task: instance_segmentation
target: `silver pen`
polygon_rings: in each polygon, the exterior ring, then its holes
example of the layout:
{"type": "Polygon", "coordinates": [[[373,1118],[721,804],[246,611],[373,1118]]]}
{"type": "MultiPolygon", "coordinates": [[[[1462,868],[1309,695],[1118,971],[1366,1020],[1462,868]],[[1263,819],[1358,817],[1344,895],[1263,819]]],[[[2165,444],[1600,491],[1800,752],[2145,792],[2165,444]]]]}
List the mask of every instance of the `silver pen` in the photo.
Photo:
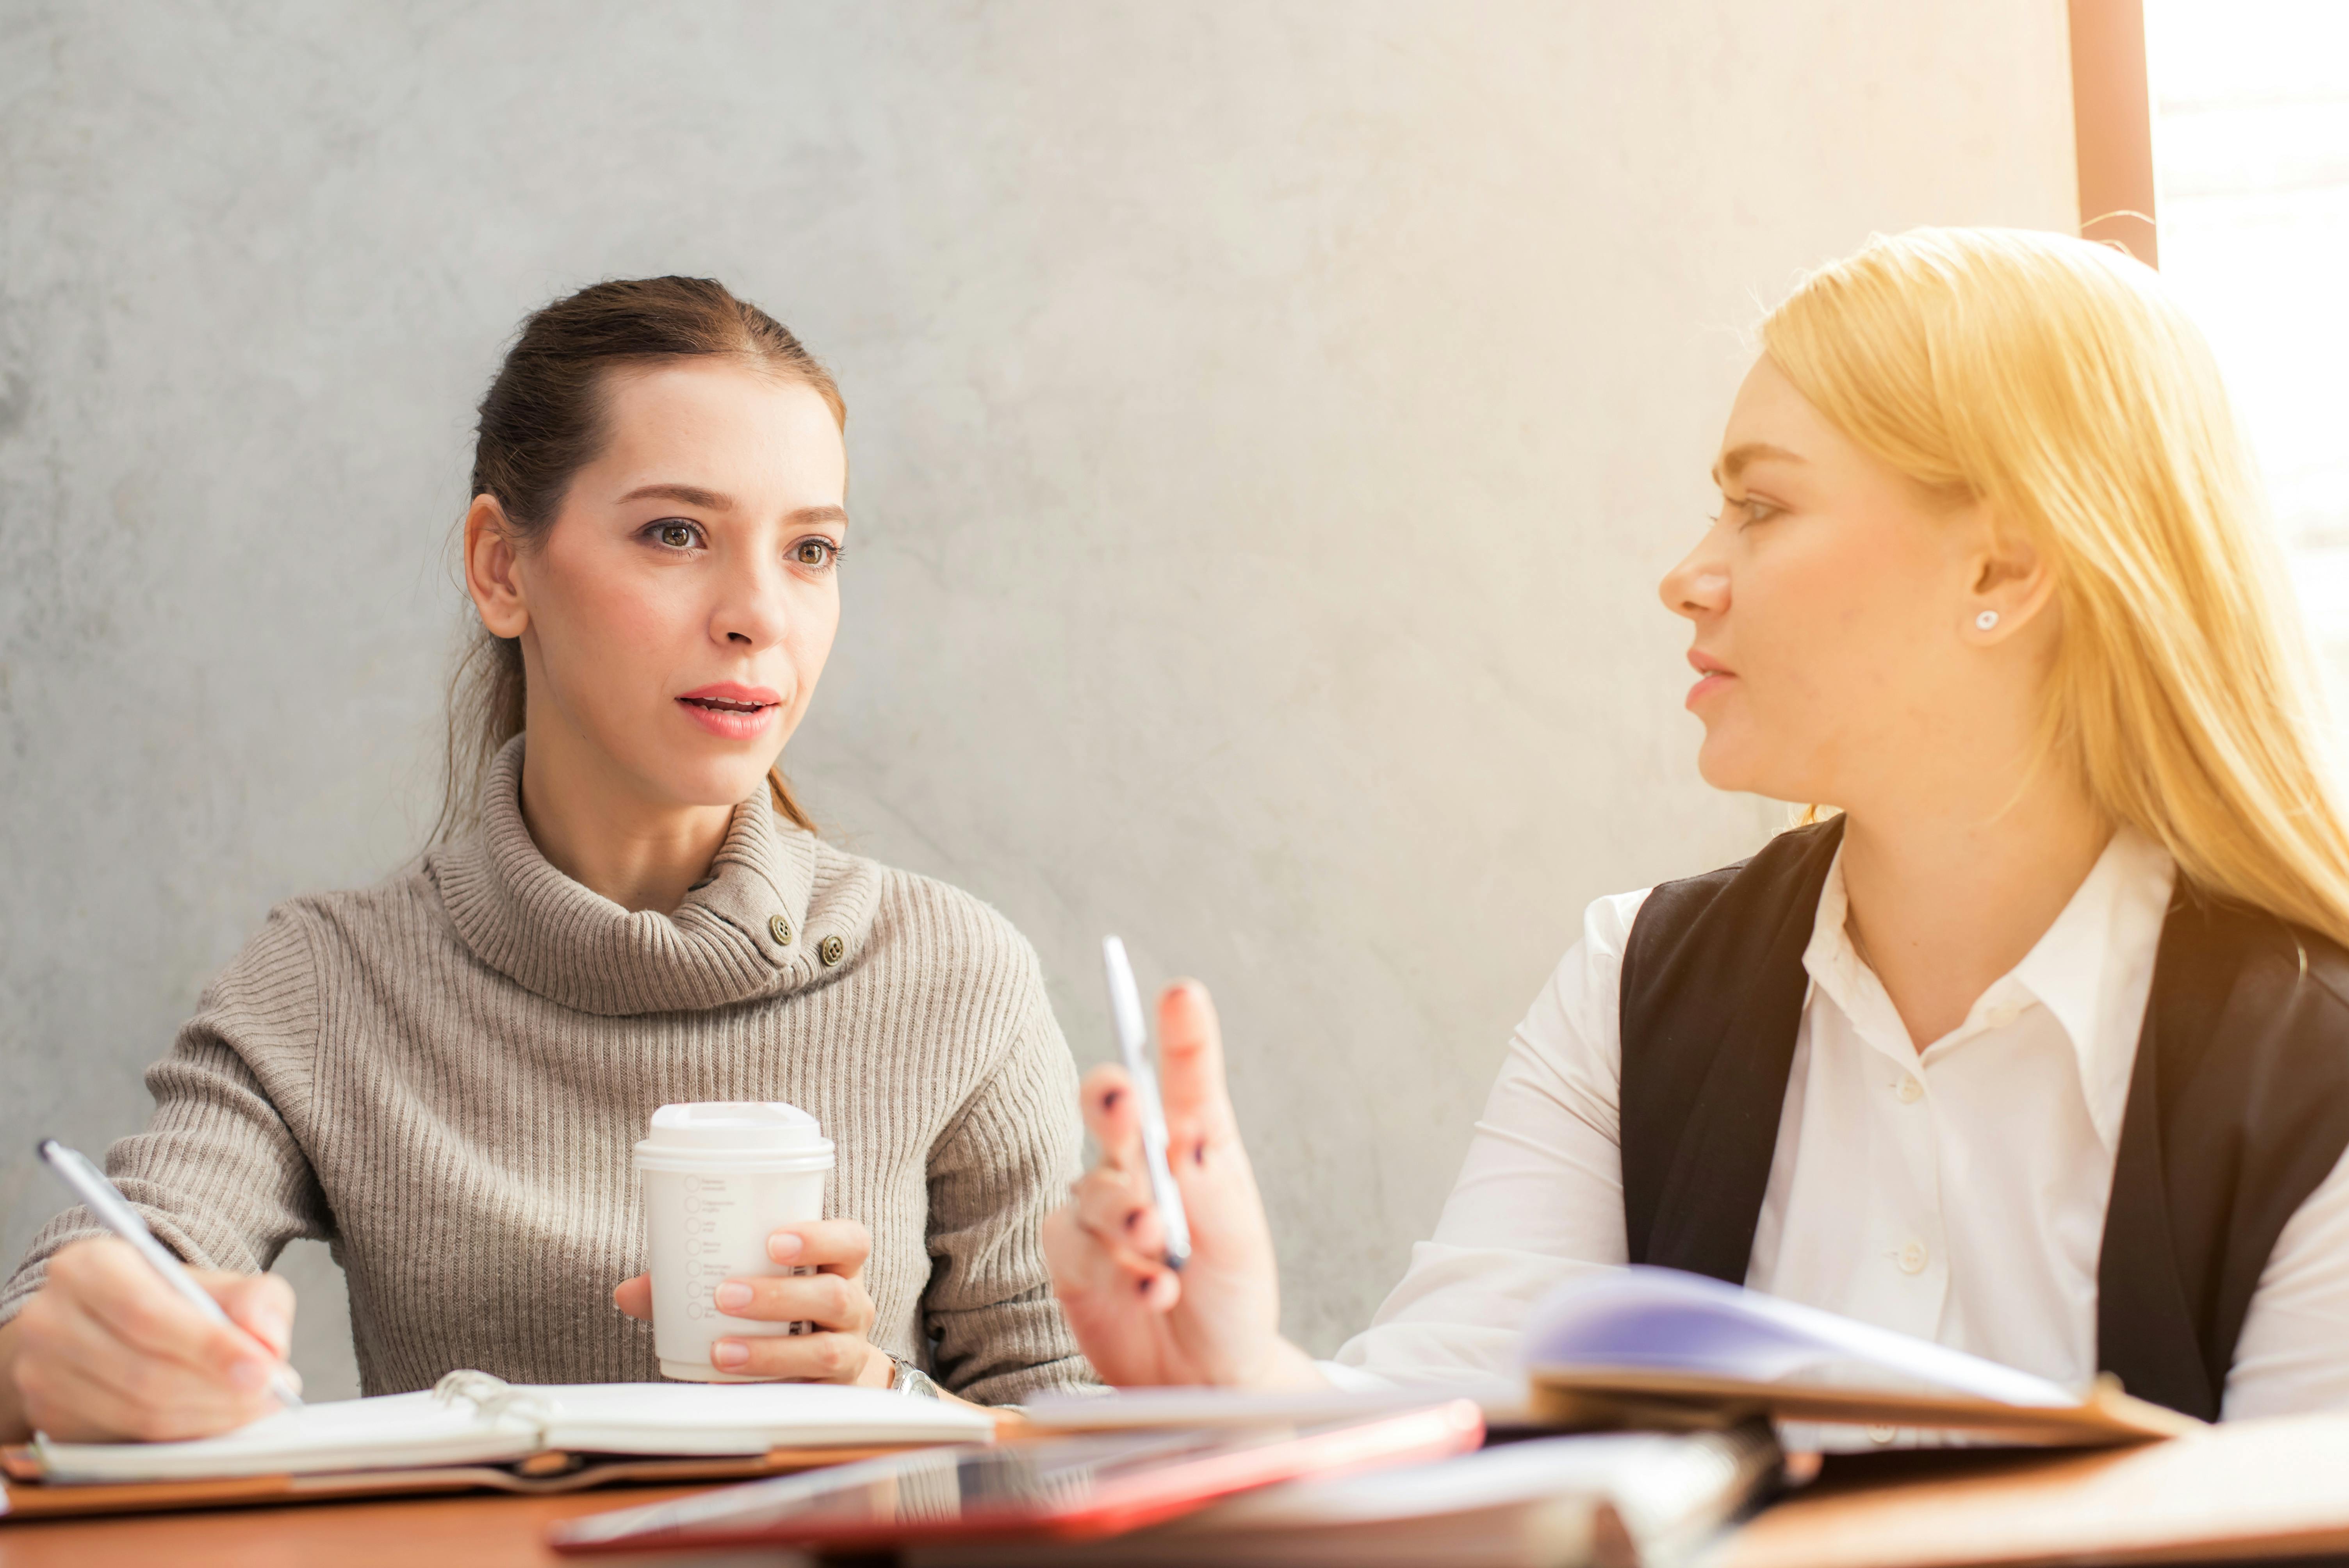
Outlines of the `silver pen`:
{"type": "Polygon", "coordinates": [[[1164,1234],[1164,1261],[1170,1269],[1180,1271],[1188,1260],[1192,1246],[1186,1214],[1168,1161],[1168,1137],[1156,1074],[1148,1057],[1148,1038],[1141,1000],[1124,945],[1118,936],[1103,938],[1103,959],[1112,1015],[1125,1068],[1133,1082],[1149,1182],[1164,1234]]]}
{"type": "MultiPolygon", "coordinates": [[[[241,1334],[247,1332],[232,1321],[215,1299],[198,1284],[177,1257],[156,1239],[143,1219],[92,1161],[52,1138],[37,1145],[38,1156],[105,1227],[132,1246],[169,1285],[213,1323],[241,1334]]],[[[268,1391],[288,1410],[301,1410],[303,1403],[285,1367],[274,1371],[268,1391]]]]}

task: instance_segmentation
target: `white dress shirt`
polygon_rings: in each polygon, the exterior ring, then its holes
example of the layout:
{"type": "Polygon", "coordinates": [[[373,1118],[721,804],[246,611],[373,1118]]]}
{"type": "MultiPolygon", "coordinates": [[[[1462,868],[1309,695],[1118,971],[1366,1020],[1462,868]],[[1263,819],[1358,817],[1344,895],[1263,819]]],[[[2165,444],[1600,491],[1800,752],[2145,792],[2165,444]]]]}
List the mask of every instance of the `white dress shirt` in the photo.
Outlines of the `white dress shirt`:
{"type": "MultiPolygon", "coordinates": [[[[1804,963],[1810,977],[1778,1137],[1745,1281],[1748,1286],[1981,1356],[2074,1387],[2095,1374],[2098,1260],[2117,1143],[2175,869],[2165,850],[2124,829],[2026,958],[1980,996],[1961,1026],[1919,1052],[1878,980],[1849,944],[1840,854],[1828,872],[1804,963]]],[[[1584,931],[1520,1024],[1437,1229],[1368,1327],[1326,1365],[1339,1381],[1478,1383],[1516,1377],[1518,1330],[1531,1305],[1564,1278],[1627,1263],[1619,1130],[1620,960],[1645,891],[1599,899],[1587,909],[1584,931]]],[[[2227,1418],[2349,1405],[2349,1160],[2346,1156],[2283,1229],[2258,1285],[2223,1394],[2227,1418]]]]}

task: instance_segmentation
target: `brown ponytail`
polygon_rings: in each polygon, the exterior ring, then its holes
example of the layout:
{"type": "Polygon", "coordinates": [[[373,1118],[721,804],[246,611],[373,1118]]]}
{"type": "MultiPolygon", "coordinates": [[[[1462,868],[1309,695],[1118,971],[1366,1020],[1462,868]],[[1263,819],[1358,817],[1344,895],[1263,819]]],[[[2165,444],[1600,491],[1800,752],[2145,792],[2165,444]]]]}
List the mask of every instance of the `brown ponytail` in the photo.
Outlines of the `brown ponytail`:
{"type": "MultiPolygon", "coordinates": [[[[845,406],[833,378],[788,329],[712,279],[670,277],[598,283],[529,315],[480,406],[471,495],[495,497],[520,549],[543,539],[576,472],[595,459],[605,440],[603,391],[607,370],[702,355],[738,357],[805,382],[821,395],[844,429],[845,406]]],[[[519,640],[497,637],[477,623],[474,636],[459,662],[449,693],[444,799],[432,840],[441,841],[477,818],[482,780],[498,751],[525,727],[525,675],[519,640]]],[[[804,830],[815,830],[778,765],[768,777],[775,810],[804,830]]]]}

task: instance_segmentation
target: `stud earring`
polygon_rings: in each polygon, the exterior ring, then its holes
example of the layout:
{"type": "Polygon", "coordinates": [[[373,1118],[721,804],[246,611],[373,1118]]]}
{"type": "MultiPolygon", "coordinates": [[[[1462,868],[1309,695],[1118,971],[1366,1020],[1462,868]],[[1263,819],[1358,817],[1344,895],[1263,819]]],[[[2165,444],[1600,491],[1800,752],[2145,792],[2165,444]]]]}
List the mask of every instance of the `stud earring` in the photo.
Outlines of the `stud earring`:
{"type": "Polygon", "coordinates": [[[1985,609],[1975,617],[1975,624],[1980,631],[1987,632],[1992,629],[1998,624],[2000,618],[1997,611],[1985,609]]]}

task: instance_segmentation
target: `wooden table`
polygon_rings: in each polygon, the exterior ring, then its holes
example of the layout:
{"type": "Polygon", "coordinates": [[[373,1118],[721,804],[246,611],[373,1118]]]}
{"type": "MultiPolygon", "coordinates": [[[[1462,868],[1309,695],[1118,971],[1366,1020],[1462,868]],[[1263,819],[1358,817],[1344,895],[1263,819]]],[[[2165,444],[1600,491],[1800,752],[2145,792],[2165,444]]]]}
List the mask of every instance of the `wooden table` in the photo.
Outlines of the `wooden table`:
{"type": "MultiPolygon", "coordinates": [[[[2349,1562],[2349,1414],[2234,1423],[2145,1448],[2030,1455],[1956,1452],[1870,1455],[1831,1462],[1819,1482],[1769,1509],[1716,1546],[1706,1568],[2010,1568],[2079,1563],[2349,1562]]],[[[554,1520],[688,1494],[701,1487],[615,1487],[553,1498],[483,1495],[278,1506],[94,1519],[0,1522],[0,1568],[306,1568],[306,1564],[443,1568],[564,1563],[543,1545],[544,1528],[554,1520]]],[[[751,1553],[701,1560],[771,1563],[790,1555],[751,1553]]]]}
{"type": "Polygon", "coordinates": [[[2228,1423],[2140,1448],[2035,1454],[1950,1451],[1861,1455],[1829,1463],[1819,1482],[1764,1511],[1725,1542],[1707,1568],[2034,1568],[2052,1563],[2349,1563],[2349,1415],[2325,1414],[2228,1423]]]}
{"type": "Polygon", "coordinates": [[[582,1561],[559,1558],[543,1545],[545,1526],[559,1519],[679,1496],[702,1488],[611,1488],[564,1496],[522,1497],[490,1494],[218,1510],[92,1519],[0,1522],[0,1568],[472,1568],[476,1565],[543,1565],[582,1561]]]}

